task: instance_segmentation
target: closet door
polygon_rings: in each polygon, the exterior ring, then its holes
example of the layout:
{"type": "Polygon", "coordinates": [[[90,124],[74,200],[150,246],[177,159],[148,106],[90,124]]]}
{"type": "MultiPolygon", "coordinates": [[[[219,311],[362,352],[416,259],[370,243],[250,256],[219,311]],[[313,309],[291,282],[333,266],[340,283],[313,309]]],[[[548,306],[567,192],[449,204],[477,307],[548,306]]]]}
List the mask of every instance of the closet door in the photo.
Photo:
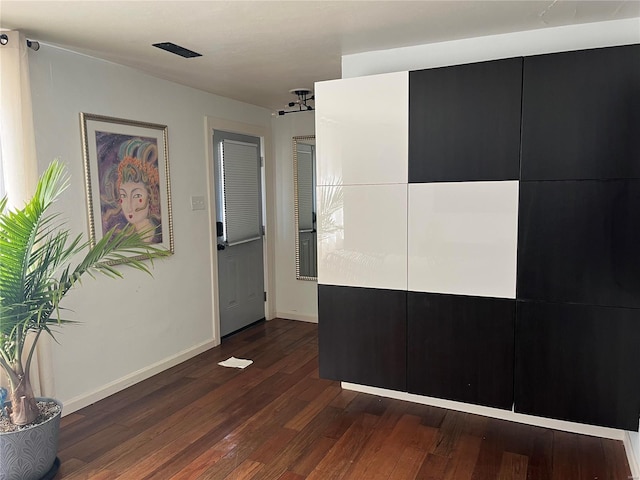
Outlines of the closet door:
{"type": "Polygon", "coordinates": [[[522,124],[522,180],[547,180],[640,178],[640,44],[527,57],[524,62],[524,78],[522,124]]]}
{"type": "Polygon", "coordinates": [[[457,181],[517,180],[519,175],[520,121],[521,109],[522,58],[509,59],[409,72],[409,183],[457,181]]]}
{"type": "Polygon", "coordinates": [[[408,121],[408,71],[320,82],[316,83],[315,92],[316,104],[315,119],[316,125],[317,185],[325,186],[338,185],[372,185],[406,183],[407,179],[408,121]]]}
{"type": "Polygon", "coordinates": [[[408,333],[407,390],[412,393],[511,410],[513,403],[513,379],[515,300],[409,292],[408,297],[408,333]]]}
{"type": "Polygon", "coordinates": [[[565,181],[521,181],[520,188],[520,223],[518,257],[518,298],[525,300],[636,308],[640,315],[640,180],[597,180],[565,181]]]}
{"type": "Polygon", "coordinates": [[[324,378],[404,391],[406,387],[406,300],[407,292],[390,290],[323,285],[319,285],[319,374],[324,378]]]}
{"type": "Polygon", "coordinates": [[[640,383],[638,379],[638,350],[640,343],[640,311],[635,309],[537,302],[518,302],[516,359],[515,412],[628,430],[637,431],[640,412],[640,383]]]}

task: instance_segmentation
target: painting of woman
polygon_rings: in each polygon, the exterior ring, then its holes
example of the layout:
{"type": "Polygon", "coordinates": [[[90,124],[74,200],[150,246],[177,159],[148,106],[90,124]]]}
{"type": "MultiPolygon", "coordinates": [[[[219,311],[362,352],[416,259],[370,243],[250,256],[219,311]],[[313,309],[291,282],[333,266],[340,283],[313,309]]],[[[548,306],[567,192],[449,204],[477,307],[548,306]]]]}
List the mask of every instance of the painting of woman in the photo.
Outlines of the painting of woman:
{"type": "Polygon", "coordinates": [[[150,244],[162,243],[161,213],[159,193],[158,152],[156,141],[152,138],[144,138],[106,132],[96,132],[99,164],[100,193],[103,235],[112,228],[122,229],[129,225],[133,225],[135,229],[150,244]]]}

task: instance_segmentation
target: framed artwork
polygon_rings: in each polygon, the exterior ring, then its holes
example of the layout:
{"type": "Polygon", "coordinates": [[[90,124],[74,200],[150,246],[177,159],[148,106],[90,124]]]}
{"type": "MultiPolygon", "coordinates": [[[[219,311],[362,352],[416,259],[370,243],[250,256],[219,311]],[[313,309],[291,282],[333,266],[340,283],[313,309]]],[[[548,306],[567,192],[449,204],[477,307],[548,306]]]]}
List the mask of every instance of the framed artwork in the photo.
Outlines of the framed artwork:
{"type": "Polygon", "coordinates": [[[122,229],[131,223],[149,244],[165,249],[173,253],[174,249],[167,135],[167,126],[84,113],[80,113],[89,227],[89,239],[92,246],[112,228],[122,229]]]}

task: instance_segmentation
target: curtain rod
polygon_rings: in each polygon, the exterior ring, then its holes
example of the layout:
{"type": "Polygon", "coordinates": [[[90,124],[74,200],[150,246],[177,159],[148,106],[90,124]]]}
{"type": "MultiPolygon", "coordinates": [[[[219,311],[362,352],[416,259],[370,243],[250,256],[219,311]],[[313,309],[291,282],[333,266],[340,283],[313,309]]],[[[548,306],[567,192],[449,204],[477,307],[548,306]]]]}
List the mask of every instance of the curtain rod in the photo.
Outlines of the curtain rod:
{"type": "MultiPolygon", "coordinates": [[[[40,46],[39,42],[30,40],[26,40],[27,47],[33,49],[31,50],[38,51],[40,47],[40,46]]],[[[0,37],[0,45],[7,45],[9,41],[9,38],[7,34],[1,32],[0,37]]]]}

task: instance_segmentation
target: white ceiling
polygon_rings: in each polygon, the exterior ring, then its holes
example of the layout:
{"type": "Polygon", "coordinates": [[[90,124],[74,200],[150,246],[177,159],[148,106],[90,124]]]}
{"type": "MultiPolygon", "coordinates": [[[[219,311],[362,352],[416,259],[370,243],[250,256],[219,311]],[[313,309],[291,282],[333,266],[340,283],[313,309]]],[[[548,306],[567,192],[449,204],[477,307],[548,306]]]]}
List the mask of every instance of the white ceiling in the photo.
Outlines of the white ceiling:
{"type": "Polygon", "coordinates": [[[340,77],[341,55],[420,44],[565,25],[640,17],[640,0],[598,1],[252,1],[22,1],[0,0],[0,28],[21,30],[31,39],[133,67],[165,79],[274,110],[280,109],[295,98],[288,90],[302,87],[313,88],[313,82],[340,77]],[[172,42],[200,53],[202,57],[185,59],[150,46],[159,42],[172,42]]]}

